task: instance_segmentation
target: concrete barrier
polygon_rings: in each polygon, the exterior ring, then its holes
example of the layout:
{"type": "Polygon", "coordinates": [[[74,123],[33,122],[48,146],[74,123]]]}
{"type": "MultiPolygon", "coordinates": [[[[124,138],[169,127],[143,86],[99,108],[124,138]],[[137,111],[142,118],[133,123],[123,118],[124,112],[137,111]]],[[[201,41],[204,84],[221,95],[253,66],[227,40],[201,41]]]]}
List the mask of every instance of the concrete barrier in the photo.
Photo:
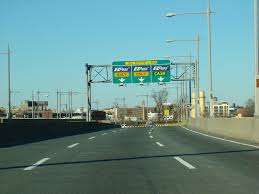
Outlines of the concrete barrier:
{"type": "Polygon", "coordinates": [[[24,144],[56,138],[86,133],[103,130],[112,128],[117,127],[112,124],[92,122],[87,123],[83,121],[61,120],[56,120],[52,119],[48,120],[34,119],[18,119],[16,120],[9,120],[11,121],[5,120],[0,126],[0,147],[7,147],[24,144]]]}
{"type": "Polygon", "coordinates": [[[213,134],[230,138],[233,138],[246,141],[247,142],[255,143],[259,143],[259,119],[257,118],[202,118],[198,119],[189,119],[186,124],[186,126],[195,130],[201,131],[207,133],[213,134]]]}

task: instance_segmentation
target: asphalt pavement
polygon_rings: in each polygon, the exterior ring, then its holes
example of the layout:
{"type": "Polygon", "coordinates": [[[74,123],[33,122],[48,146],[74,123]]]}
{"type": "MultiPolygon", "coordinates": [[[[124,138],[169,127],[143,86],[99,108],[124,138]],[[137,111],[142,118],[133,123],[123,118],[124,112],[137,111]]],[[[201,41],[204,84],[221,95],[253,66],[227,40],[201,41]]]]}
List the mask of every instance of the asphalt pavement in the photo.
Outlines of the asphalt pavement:
{"type": "Polygon", "coordinates": [[[28,194],[86,194],[171,194],[175,193],[205,194],[223,193],[230,194],[259,194],[259,147],[226,140],[203,134],[199,134],[185,128],[178,126],[174,127],[161,127],[113,129],[49,140],[35,143],[0,149],[0,194],[9,194],[21,193],[28,194]]]}

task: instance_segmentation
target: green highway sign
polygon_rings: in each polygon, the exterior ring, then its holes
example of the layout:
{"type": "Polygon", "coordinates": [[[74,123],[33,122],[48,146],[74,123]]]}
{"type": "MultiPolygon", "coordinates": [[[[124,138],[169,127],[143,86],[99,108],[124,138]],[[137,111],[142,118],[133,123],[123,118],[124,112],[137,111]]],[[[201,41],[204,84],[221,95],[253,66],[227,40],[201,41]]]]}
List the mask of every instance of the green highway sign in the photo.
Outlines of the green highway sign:
{"type": "Polygon", "coordinates": [[[113,83],[118,84],[130,83],[132,82],[131,77],[131,66],[126,66],[128,67],[122,66],[114,66],[113,68],[112,66],[113,72],[113,83]]]}
{"type": "Polygon", "coordinates": [[[112,63],[113,75],[113,83],[118,84],[133,83],[137,83],[141,84],[146,83],[162,83],[169,82],[171,81],[170,60],[146,60],[142,61],[116,61],[112,63]]]}
{"type": "Polygon", "coordinates": [[[144,65],[140,66],[133,66],[132,69],[132,83],[150,83],[151,81],[151,76],[150,65],[144,65]]]}
{"type": "Polygon", "coordinates": [[[171,77],[170,64],[166,65],[156,65],[152,66],[152,82],[159,82],[157,83],[169,82],[171,81],[171,77]]]}

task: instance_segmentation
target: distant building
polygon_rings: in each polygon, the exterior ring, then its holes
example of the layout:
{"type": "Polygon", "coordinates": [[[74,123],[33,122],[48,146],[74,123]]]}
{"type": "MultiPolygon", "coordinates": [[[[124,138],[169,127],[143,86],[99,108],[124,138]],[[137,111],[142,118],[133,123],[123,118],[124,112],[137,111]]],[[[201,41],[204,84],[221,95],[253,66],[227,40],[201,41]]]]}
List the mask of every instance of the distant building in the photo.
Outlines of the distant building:
{"type": "Polygon", "coordinates": [[[226,102],[222,102],[220,103],[214,104],[213,107],[213,113],[214,117],[229,117],[230,115],[229,104],[226,102]]]}
{"type": "Polygon", "coordinates": [[[155,113],[149,112],[148,115],[148,120],[153,121],[159,121],[159,120],[161,116],[159,113],[155,113]]]}
{"type": "Polygon", "coordinates": [[[33,110],[38,111],[48,110],[48,101],[33,101],[33,104],[32,101],[25,100],[27,101],[23,101],[20,106],[20,109],[27,110],[32,110],[33,107],[33,110]]]}
{"type": "Polygon", "coordinates": [[[52,109],[51,111],[48,107],[48,101],[33,101],[33,104],[32,101],[26,100],[21,103],[21,105],[14,110],[14,115],[15,113],[16,118],[32,118],[32,113],[34,114],[34,118],[53,118],[53,116],[52,109]]]}

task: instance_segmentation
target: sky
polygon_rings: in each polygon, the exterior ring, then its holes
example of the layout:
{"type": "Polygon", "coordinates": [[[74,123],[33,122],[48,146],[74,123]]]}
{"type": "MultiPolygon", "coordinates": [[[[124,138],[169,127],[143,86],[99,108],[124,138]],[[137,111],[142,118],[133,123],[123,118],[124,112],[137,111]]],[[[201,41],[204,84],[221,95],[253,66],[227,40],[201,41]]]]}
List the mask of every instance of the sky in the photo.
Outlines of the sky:
{"type": "MultiPolygon", "coordinates": [[[[107,1],[93,0],[0,0],[0,53],[5,52],[9,43],[12,52],[11,59],[11,84],[12,90],[21,92],[12,94],[12,105],[19,105],[21,101],[31,99],[32,90],[50,91],[49,97],[41,95],[40,100],[49,100],[51,108],[56,106],[56,89],[66,91],[71,89],[81,93],[73,97],[74,108],[85,105],[85,62],[93,65],[100,64],[109,64],[117,60],[131,60],[162,59],[166,56],[186,55],[191,52],[194,57],[196,53],[196,44],[188,43],[166,44],[165,39],[194,39],[198,33],[201,39],[200,58],[201,89],[208,95],[209,84],[208,65],[207,17],[203,15],[178,16],[173,18],[165,18],[166,13],[171,12],[182,13],[186,12],[207,11],[207,0],[111,0],[107,1]]],[[[211,19],[212,37],[213,92],[219,100],[242,105],[249,98],[254,98],[254,59],[253,0],[211,0],[213,14],[211,19]]],[[[111,107],[115,98],[121,98],[125,96],[127,105],[132,106],[139,105],[144,98],[135,96],[156,91],[168,87],[169,96],[168,102],[176,100],[176,90],[170,86],[160,86],[153,84],[143,87],[131,84],[126,87],[119,87],[111,83],[109,84],[93,84],[93,101],[99,100],[99,108],[111,107]]],[[[0,54],[0,106],[7,107],[7,55],[0,54]]]]}

